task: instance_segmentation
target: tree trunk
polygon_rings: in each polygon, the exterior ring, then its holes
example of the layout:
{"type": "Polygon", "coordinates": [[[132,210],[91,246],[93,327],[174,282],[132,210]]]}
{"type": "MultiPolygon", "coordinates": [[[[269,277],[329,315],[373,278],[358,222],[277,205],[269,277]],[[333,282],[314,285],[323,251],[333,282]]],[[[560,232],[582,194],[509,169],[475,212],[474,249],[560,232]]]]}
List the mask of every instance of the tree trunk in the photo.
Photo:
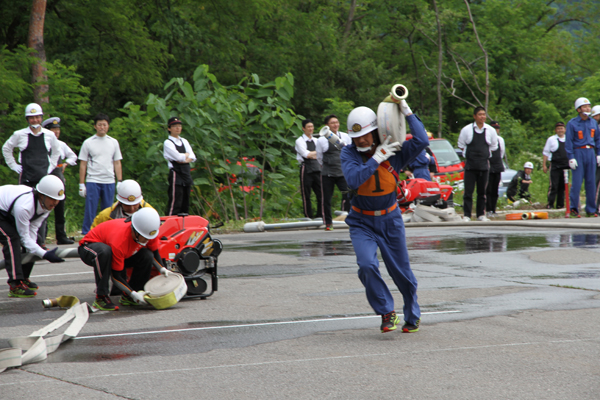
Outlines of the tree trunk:
{"type": "Polygon", "coordinates": [[[356,0],[352,0],[351,3],[349,12],[347,20],[345,26],[344,34],[344,38],[346,38],[350,33],[352,25],[352,23],[354,20],[354,15],[356,7],[356,0]]]}
{"type": "Polygon", "coordinates": [[[433,4],[436,17],[437,28],[438,34],[438,66],[437,83],[436,90],[437,88],[438,106],[438,138],[442,138],[443,111],[443,105],[441,89],[441,81],[442,73],[443,57],[442,36],[441,25],[439,17],[439,13],[436,0],[433,0],[433,4]]]}
{"type": "Polygon", "coordinates": [[[33,56],[38,59],[34,64],[32,70],[32,82],[34,85],[34,101],[37,103],[48,103],[47,91],[49,85],[45,84],[40,85],[39,82],[45,82],[47,78],[45,65],[46,59],[44,44],[44,25],[46,5],[46,0],[33,0],[29,26],[28,43],[28,47],[35,50],[33,56]]]}

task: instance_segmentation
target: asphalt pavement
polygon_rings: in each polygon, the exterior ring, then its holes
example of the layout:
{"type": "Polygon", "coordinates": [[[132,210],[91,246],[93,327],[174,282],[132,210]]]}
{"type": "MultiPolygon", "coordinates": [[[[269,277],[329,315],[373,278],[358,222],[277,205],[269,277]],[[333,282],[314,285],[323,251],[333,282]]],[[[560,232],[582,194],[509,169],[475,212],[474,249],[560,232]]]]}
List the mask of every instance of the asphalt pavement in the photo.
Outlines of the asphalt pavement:
{"type": "MultiPolygon", "coordinates": [[[[419,300],[422,310],[422,327],[418,333],[379,333],[380,317],[373,315],[356,272],[357,268],[348,229],[288,231],[216,235],[225,245],[219,260],[220,289],[206,300],[185,300],[167,310],[125,307],[116,312],[94,312],[77,338],[64,344],[44,362],[27,365],[0,373],[0,399],[159,399],[218,398],[261,399],[279,398],[312,399],[594,399],[600,398],[600,229],[600,218],[549,220],[534,226],[507,226],[473,222],[457,226],[410,226],[406,231],[412,267],[419,282],[419,300]]],[[[64,314],[64,310],[42,308],[41,299],[73,294],[89,304],[94,300],[92,269],[75,258],[62,264],[36,263],[31,279],[40,285],[36,299],[7,298],[8,286],[0,289],[0,349],[8,346],[6,338],[28,335],[64,314]]],[[[402,312],[402,297],[395,288],[396,310],[402,312]]],[[[389,286],[394,286],[382,265],[382,272],[389,286]]],[[[6,271],[0,271],[0,281],[6,278],[6,271]]]]}

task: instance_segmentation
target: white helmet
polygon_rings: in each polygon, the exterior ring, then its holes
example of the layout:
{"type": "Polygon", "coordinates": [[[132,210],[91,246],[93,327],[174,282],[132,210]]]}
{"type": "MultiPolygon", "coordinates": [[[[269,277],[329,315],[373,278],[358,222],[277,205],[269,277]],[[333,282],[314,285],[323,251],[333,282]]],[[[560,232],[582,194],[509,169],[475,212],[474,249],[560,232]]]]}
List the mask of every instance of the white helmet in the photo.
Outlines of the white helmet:
{"type": "Polygon", "coordinates": [[[136,181],[132,180],[124,180],[119,186],[118,192],[116,196],[116,200],[126,205],[135,205],[139,203],[143,200],[142,191],[140,185],[136,181]]]}
{"type": "Polygon", "coordinates": [[[133,214],[132,219],[132,225],[135,230],[142,236],[147,239],[153,239],[157,237],[160,226],[160,217],[157,211],[150,207],[144,207],[138,211],[133,214]]]}
{"type": "Polygon", "coordinates": [[[591,105],[591,103],[587,98],[581,97],[576,100],[574,106],[576,111],[580,107],[587,104],[587,105],[591,105]]]}
{"type": "Polygon", "coordinates": [[[597,106],[592,107],[591,111],[591,115],[589,116],[594,117],[596,115],[600,114],[600,105],[595,105],[597,106]]]}
{"type": "Polygon", "coordinates": [[[532,163],[531,162],[527,162],[524,164],[524,168],[527,168],[534,169],[534,167],[532,163]]]}
{"type": "Polygon", "coordinates": [[[376,129],[377,129],[377,116],[374,111],[367,107],[361,106],[352,110],[348,116],[347,123],[349,138],[355,138],[360,137],[376,129]]]}
{"type": "Polygon", "coordinates": [[[63,200],[65,197],[64,183],[56,176],[54,175],[45,175],[39,182],[36,186],[36,191],[53,199],[58,200],[63,200]]]}
{"type": "Polygon", "coordinates": [[[41,106],[36,103],[31,103],[26,106],[25,111],[25,116],[27,117],[32,116],[43,115],[43,111],[41,106]]]}

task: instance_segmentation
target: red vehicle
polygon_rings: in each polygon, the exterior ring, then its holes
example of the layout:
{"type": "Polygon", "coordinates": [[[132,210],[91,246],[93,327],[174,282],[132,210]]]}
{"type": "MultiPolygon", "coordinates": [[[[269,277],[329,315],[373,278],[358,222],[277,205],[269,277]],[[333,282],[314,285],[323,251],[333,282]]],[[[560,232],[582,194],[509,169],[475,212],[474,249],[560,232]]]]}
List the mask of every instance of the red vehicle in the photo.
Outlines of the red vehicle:
{"type": "Polygon", "coordinates": [[[440,183],[455,184],[463,183],[465,162],[460,160],[453,147],[448,140],[431,138],[429,142],[429,146],[435,156],[438,169],[438,171],[434,176],[439,177],[440,183]]]}
{"type": "MultiPolygon", "coordinates": [[[[183,276],[188,288],[185,298],[206,298],[218,290],[217,259],[222,250],[222,243],[217,239],[213,239],[209,231],[209,222],[200,216],[190,215],[180,215],[178,216],[167,216],[161,217],[161,225],[158,236],[160,240],[159,253],[168,269],[181,273],[183,276]],[[210,283],[210,292],[206,292],[210,283]]],[[[157,273],[153,268],[153,273],[157,273]]]]}

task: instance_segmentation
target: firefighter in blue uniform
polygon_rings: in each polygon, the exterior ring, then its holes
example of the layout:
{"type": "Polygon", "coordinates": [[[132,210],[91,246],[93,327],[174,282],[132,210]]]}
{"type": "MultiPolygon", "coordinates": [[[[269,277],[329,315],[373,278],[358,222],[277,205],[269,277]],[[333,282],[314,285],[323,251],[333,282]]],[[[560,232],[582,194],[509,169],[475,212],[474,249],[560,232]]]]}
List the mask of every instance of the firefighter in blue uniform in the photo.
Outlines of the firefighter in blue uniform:
{"type": "Polygon", "coordinates": [[[600,164],[600,134],[598,124],[593,118],[590,118],[591,104],[587,98],[578,98],[575,102],[575,108],[580,115],[572,119],[567,123],[566,134],[565,147],[569,161],[569,167],[573,170],[572,175],[572,185],[570,193],[570,197],[571,217],[579,218],[579,196],[582,183],[585,179],[586,205],[585,209],[587,216],[597,217],[595,199],[595,180],[596,166],[600,164]]]}
{"type": "Polygon", "coordinates": [[[420,310],[417,300],[417,281],[410,267],[403,221],[396,199],[397,173],[422,152],[428,144],[425,128],[419,118],[412,113],[405,100],[401,100],[400,105],[401,110],[407,117],[413,139],[405,142],[401,149],[397,142],[390,144],[389,137],[381,144],[377,127],[377,115],[368,107],[358,107],[349,114],[347,124],[353,144],[342,149],[341,156],[342,168],[348,184],[355,194],[351,201],[351,209],[346,219],[359,267],[358,275],[366,290],[366,296],[371,306],[377,314],[382,316],[381,332],[387,332],[395,330],[399,320],[395,312],[392,294],[381,276],[377,256],[377,248],[381,250],[382,257],[389,273],[402,295],[404,302],[404,332],[415,332],[419,330],[420,310]]]}

